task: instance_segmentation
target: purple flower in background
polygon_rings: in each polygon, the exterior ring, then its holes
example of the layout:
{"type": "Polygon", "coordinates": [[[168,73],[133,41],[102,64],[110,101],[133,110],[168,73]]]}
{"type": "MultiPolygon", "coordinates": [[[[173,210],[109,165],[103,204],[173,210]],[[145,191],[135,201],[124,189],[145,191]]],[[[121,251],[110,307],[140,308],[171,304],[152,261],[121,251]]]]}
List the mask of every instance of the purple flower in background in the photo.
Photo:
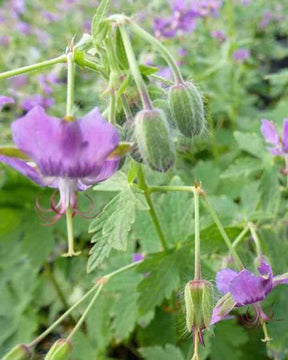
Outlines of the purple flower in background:
{"type": "Polygon", "coordinates": [[[266,119],[262,119],[261,131],[266,141],[272,145],[274,146],[268,148],[268,149],[272,155],[277,156],[287,156],[288,152],[288,118],[285,118],[283,124],[282,136],[281,139],[276,128],[274,124],[270,121],[266,119]]]}
{"type": "Polygon", "coordinates": [[[11,78],[10,80],[11,86],[15,89],[21,88],[22,87],[26,85],[27,83],[27,76],[23,74],[21,75],[19,75],[11,78]]]}
{"type": "Polygon", "coordinates": [[[138,262],[144,260],[145,255],[142,253],[135,253],[134,252],[132,261],[134,262],[138,262]]]}
{"type": "Polygon", "coordinates": [[[250,4],[251,2],[251,0],[241,0],[241,4],[245,6],[250,4]]]}
{"type": "Polygon", "coordinates": [[[10,5],[13,10],[17,15],[22,14],[25,12],[26,8],[26,0],[11,0],[11,4],[10,5]]]}
{"type": "Polygon", "coordinates": [[[0,112],[5,104],[9,104],[14,103],[14,100],[12,98],[5,96],[0,96],[0,112]]]}
{"type": "Polygon", "coordinates": [[[59,189],[60,199],[57,204],[55,200],[56,192],[51,196],[51,210],[42,210],[37,202],[37,208],[46,212],[53,211],[57,213],[53,220],[56,221],[71,207],[74,216],[77,213],[81,215],[77,207],[77,190],[85,190],[94,184],[105,180],[110,177],[117,171],[119,163],[119,157],[110,155],[119,143],[119,136],[116,129],[102,118],[98,108],[94,108],[90,113],[75,121],[68,121],[47,115],[42,107],[37,106],[23,117],[15,121],[12,125],[13,142],[23,154],[23,159],[4,156],[0,156],[0,161],[12,167],[41,186],[46,186],[59,189]]]}
{"type": "Polygon", "coordinates": [[[236,61],[238,63],[243,63],[245,59],[246,60],[250,55],[250,54],[249,50],[242,48],[237,49],[239,50],[234,51],[233,56],[234,61],[236,61]]]}
{"type": "Polygon", "coordinates": [[[218,39],[220,43],[221,42],[224,42],[227,38],[227,37],[223,31],[219,30],[216,30],[211,32],[211,37],[214,38],[218,39]]]}
{"type": "Polygon", "coordinates": [[[34,95],[30,97],[25,99],[20,103],[20,107],[24,110],[26,111],[30,111],[32,109],[36,106],[40,106],[44,108],[44,109],[48,109],[55,104],[55,100],[51,98],[46,98],[38,94],[39,95],[34,95]]]}
{"type": "MultiPolygon", "coordinates": [[[[277,286],[281,284],[288,284],[288,273],[287,273],[273,277],[272,267],[261,258],[258,270],[260,275],[255,275],[246,269],[238,272],[228,268],[219,271],[216,276],[216,282],[219,292],[224,295],[220,300],[214,310],[213,319],[214,319],[214,323],[226,317],[231,310],[235,307],[241,307],[246,305],[255,304],[264,300],[271,291],[277,286]]],[[[259,315],[266,321],[268,318],[263,312],[260,307],[255,306],[259,315]]]]}
{"type": "Polygon", "coordinates": [[[18,21],[20,22],[17,22],[16,27],[19,32],[25,35],[28,35],[32,33],[32,29],[30,25],[29,24],[22,21],[18,21]]]}
{"type": "Polygon", "coordinates": [[[1,46],[5,46],[5,47],[9,45],[10,43],[10,37],[7,35],[0,35],[0,44],[1,46]]]}
{"type": "Polygon", "coordinates": [[[283,16],[281,15],[276,14],[271,12],[272,11],[265,11],[260,22],[258,26],[258,28],[262,30],[266,28],[272,21],[279,21],[283,19],[283,16]]]}
{"type": "Polygon", "coordinates": [[[222,0],[200,0],[199,2],[195,2],[194,4],[195,10],[196,8],[199,12],[201,17],[207,17],[212,16],[217,17],[219,14],[219,9],[222,5],[222,0]]]}

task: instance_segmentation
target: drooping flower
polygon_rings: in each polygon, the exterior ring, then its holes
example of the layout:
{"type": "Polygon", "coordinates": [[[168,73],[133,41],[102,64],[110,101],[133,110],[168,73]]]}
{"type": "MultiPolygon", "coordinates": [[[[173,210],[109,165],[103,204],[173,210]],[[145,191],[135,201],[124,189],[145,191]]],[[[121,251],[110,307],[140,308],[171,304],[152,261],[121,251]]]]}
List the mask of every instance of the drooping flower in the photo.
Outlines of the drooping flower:
{"type": "Polygon", "coordinates": [[[269,144],[273,145],[272,147],[268,147],[268,149],[272,155],[277,156],[284,156],[288,154],[288,118],[285,118],[283,123],[282,136],[280,137],[274,123],[266,119],[262,119],[261,131],[265,139],[269,144]]]}
{"type": "Polygon", "coordinates": [[[234,61],[238,63],[243,63],[248,57],[249,59],[250,54],[249,50],[243,48],[239,48],[239,49],[233,52],[233,57],[234,61]]]}
{"type": "MultiPolygon", "coordinates": [[[[214,310],[213,315],[214,323],[225,318],[234,307],[240,307],[252,304],[257,305],[257,303],[263,301],[272,290],[277,286],[281,284],[288,284],[288,273],[276,276],[273,276],[272,268],[264,259],[260,259],[260,264],[258,268],[260,275],[255,275],[246,269],[239,272],[237,272],[229,268],[224,269],[219,271],[216,276],[216,282],[219,292],[224,295],[219,301],[214,310]]],[[[259,307],[255,307],[261,317],[266,321],[264,312],[259,307]]]]}
{"type": "Polygon", "coordinates": [[[85,190],[91,186],[112,176],[117,170],[119,163],[119,156],[108,158],[119,143],[119,136],[116,129],[102,118],[97,107],[83,117],[71,122],[47,115],[42,107],[36,106],[23,117],[15,121],[12,125],[12,133],[14,142],[17,147],[28,159],[23,159],[4,156],[0,156],[0,161],[12,167],[41,186],[46,186],[59,189],[61,199],[56,203],[54,193],[51,199],[51,210],[56,212],[55,222],[70,209],[73,214],[79,213],[77,206],[77,190],[85,190]]]}

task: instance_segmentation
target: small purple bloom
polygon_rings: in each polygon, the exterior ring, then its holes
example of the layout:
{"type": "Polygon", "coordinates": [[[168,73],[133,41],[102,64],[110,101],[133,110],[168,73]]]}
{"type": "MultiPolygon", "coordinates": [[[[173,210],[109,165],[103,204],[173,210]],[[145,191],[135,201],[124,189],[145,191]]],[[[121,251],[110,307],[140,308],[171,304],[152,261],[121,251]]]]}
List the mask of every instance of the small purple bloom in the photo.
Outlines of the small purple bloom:
{"type": "Polygon", "coordinates": [[[40,106],[44,108],[44,109],[48,109],[52,106],[53,106],[55,102],[54,99],[50,98],[46,98],[38,94],[39,95],[34,95],[23,100],[20,105],[21,108],[26,111],[30,111],[32,109],[36,106],[40,106]]]}
{"type": "Polygon", "coordinates": [[[133,262],[138,262],[144,260],[145,255],[142,253],[134,253],[133,256],[133,262]]]}
{"type": "Polygon", "coordinates": [[[29,24],[22,21],[21,21],[17,23],[16,27],[19,32],[25,35],[28,35],[32,33],[32,29],[30,25],[29,24]]]}
{"type": "Polygon", "coordinates": [[[14,77],[10,79],[11,86],[15,89],[21,88],[22,87],[26,85],[27,85],[27,76],[23,74],[21,75],[19,75],[14,77]]]}
{"type": "Polygon", "coordinates": [[[272,155],[285,156],[283,155],[288,154],[288,118],[285,118],[283,124],[282,135],[281,139],[276,128],[274,124],[270,121],[266,119],[262,119],[261,131],[264,137],[267,142],[273,145],[273,147],[269,147],[268,149],[272,155]]]}
{"type": "Polygon", "coordinates": [[[227,38],[224,32],[220,30],[216,30],[211,32],[211,37],[214,38],[218,39],[220,43],[221,42],[224,42],[227,38]]]}
{"type": "Polygon", "coordinates": [[[5,104],[14,103],[14,100],[12,98],[5,96],[0,96],[0,112],[5,104]]]}
{"type": "Polygon", "coordinates": [[[0,45],[3,46],[8,46],[10,43],[10,37],[7,35],[0,35],[0,45]]]}
{"type": "Polygon", "coordinates": [[[28,114],[12,123],[12,132],[14,144],[30,159],[26,161],[21,159],[4,156],[0,156],[0,161],[12,167],[41,186],[46,186],[59,189],[61,199],[56,203],[54,193],[51,199],[51,209],[57,213],[55,221],[59,219],[70,207],[74,214],[79,213],[77,206],[77,190],[85,190],[94,184],[105,180],[110,177],[117,171],[119,163],[119,157],[108,157],[119,144],[119,135],[116,129],[102,118],[98,108],[95,108],[85,116],[75,121],[68,121],[47,115],[42,107],[36,105],[28,114]]]}
{"type": "Polygon", "coordinates": [[[234,61],[238,63],[243,63],[248,57],[249,59],[250,54],[249,50],[242,48],[237,49],[239,50],[234,51],[233,56],[234,61]]]}
{"type": "MultiPolygon", "coordinates": [[[[273,277],[273,273],[271,267],[261,258],[258,270],[260,275],[255,275],[246,269],[239,272],[237,272],[228,268],[219,271],[216,276],[216,282],[219,292],[224,295],[219,301],[214,309],[213,318],[213,323],[221,320],[226,317],[233,308],[253,304],[259,314],[260,309],[257,303],[264,300],[273,288],[281,284],[288,284],[288,273],[287,273],[273,277]]],[[[264,319],[264,312],[260,317],[264,319]]]]}

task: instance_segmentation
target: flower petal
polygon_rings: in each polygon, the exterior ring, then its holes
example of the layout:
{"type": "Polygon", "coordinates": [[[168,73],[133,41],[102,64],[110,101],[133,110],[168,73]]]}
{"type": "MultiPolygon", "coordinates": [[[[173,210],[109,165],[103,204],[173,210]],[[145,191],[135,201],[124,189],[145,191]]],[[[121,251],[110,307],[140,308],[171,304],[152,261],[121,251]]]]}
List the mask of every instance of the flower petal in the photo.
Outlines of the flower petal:
{"type": "Polygon", "coordinates": [[[6,96],[0,96],[0,111],[1,111],[4,104],[10,103],[14,103],[14,99],[11,98],[6,96]]]}
{"type": "Polygon", "coordinates": [[[273,274],[271,266],[263,260],[263,257],[260,261],[260,265],[258,266],[258,270],[261,275],[268,279],[272,278],[273,276],[273,274]]]}
{"type": "Polygon", "coordinates": [[[210,324],[211,325],[212,325],[222,320],[229,319],[233,318],[233,316],[228,316],[229,312],[234,308],[236,304],[234,300],[231,295],[232,294],[227,293],[220,299],[219,300],[213,310],[212,318],[210,324]]]}
{"type": "Polygon", "coordinates": [[[12,131],[15,144],[25,153],[31,157],[37,164],[41,173],[47,177],[67,177],[71,178],[96,177],[102,172],[102,167],[107,157],[117,146],[119,142],[119,136],[116,129],[110,124],[103,119],[97,108],[96,108],[84,117],[73,122],[69,122],[46,115],[44,109],[38,106],[30,111],[27,115],[12,124],[12,131]]]}
{"type": "Polygon", "coordinates": [[[288,118],[285,118],[283,123],[282,138],[282,146],[284,153],[288,153],[288,118]]]}
{"type": "Polygon", "coordinates": [[[218,290],[220,293],[225,294],[229,292],[229,287],[231,282],[238,274],[237,272],[227,268],[228,269],[224,269],[217,272],[216,278],[216,282],[218,290]]]}
{"type": "Polygon", "coordinates": [[[266,141],[269,143],[276,145],[276,146],[280,144],[280,141],[278,133],[276,128],[274,124],[266,119],[262,119],[261,131],[266,141]]]}
{"type": "Polygon", "coordinates": [[[232,280],[229,287],[229,291],[237,304],[236,306],[241,306],[254,303],[260,301],[264,300],[267,295],[272,289],[272,279],[270,276],[267,280],[261,276],[257,276],[248,271],[249,270],[244,269],[232,280]]]}
{"type": "Polygon", "coordinates": [[[44,186],[42,179],[40,175],[33,167],[29,165],[24,161],[20,159],[9,157],[4,156],[0,156],[0,162],[2,162],[12,167],[25,176],[32,180],[36,183],[41,186],[44,186]]]}

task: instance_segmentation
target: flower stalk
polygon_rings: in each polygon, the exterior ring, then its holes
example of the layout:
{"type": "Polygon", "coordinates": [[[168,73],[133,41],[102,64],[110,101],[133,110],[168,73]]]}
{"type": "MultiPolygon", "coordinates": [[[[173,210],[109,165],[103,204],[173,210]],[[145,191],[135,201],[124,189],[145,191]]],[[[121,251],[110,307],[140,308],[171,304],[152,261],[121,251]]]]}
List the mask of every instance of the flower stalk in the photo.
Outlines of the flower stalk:
{"type": "Polygon", "coordinates": [[[201,280],[201,269],[200,248],[200,227],[199,206],[199,196],[202,192],[201,188],[196,185],[195,186],[193,191],[194,195],[194,203],[195,223],[195,261],[194,265],[195,267],[194,276],[194,280],[201,280]]]}
{"type": "Polygon", "coordinates": [[[75,70],[74,57],[72,45],[67,55],[67,96],[66,111],[66,115],[65,120],[69,121],[73,121],[74,120],[73,116],[74,108],[74,102],[75,74],[75,70]]]}
{"type": "Polygon", "coordinates": [[[129,35],[124,25],[119,25],[119,27],[123,42],[126,53],[131,71],[135,81],[142,101],[143,107],[146,110],[150,110],[153,108],[152,103],[150,98],[145,84],[141,74],[139,68],[130,40],[129,35]]]}
{"type": "Polygon", "coordinates": [[[0,80],[1,80],[13,77],[19,75],[35,71],[43,70],[54,65],[61,63],[66,63],[67,61],[67,54],[66,56],[65,54],[58,57],[48,60],[34,64],[22,67],[8,71],[0,73],[0,80]]]}
{"type": "Polygon", "coordinates": [[[81,251],[77,252],[75,252],[74,247],[74,242],[73,227],[72,214],[72,210],[70,206],[69,206],[66,212],[66,222],[67,228],[68,246],[68,251],[61,256],[66,257],[68,257],[77,256],[81,254],[81,251]]]}

